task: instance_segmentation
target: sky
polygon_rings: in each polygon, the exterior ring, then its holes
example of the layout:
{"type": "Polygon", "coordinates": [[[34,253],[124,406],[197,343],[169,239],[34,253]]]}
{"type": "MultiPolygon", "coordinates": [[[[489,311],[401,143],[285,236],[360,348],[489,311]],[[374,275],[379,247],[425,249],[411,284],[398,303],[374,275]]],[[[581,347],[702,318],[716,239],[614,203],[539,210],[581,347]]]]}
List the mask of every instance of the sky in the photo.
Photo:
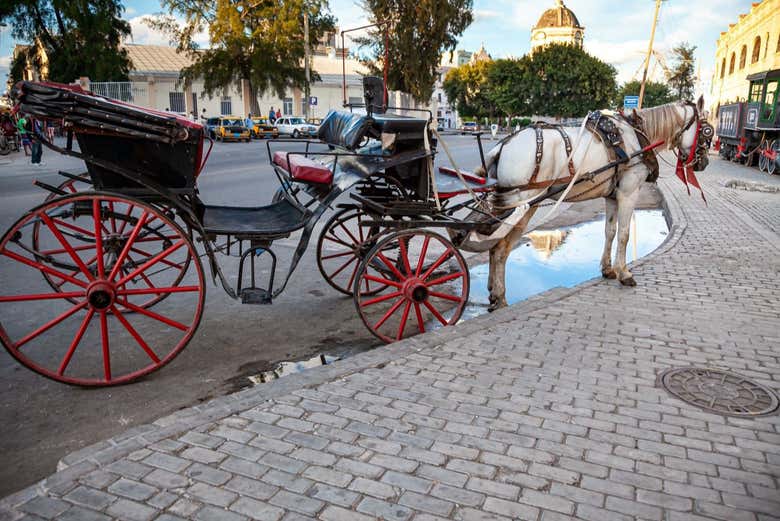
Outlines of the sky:
{"type": "MultiPolygon", "coordinates": [[[[585,29],[585,47],[592,54],[618,68],[618,82],[624,82],[641,75],[641,65],[649,41],[654,5],[653,0],[566,0],[565,4],[574,12],[585,29]]],[[[662,6],[656,36],[655,49],[665,55],[678,43],[685,41],[697,46],[697,66],[704,81],[699,90],[706,92],[714,61],[716,40],[729,24],[737,21],[738,15],[749,11],[752,0],[665,0],[662,6]]],[[[460,38],[458,48],[475,52],[482,44],[494,59],[525,55],[530,48],[530,31],[544,10],[555,5],[555,0],[474,0],[475,20],[460,38]]],[[[151,30],[142,21],[144,17],[162,11],[158,0],[125,0],[124,18],[130,22],[133,31],[132,44],[169,44],[165,36],[151,30]]],[[[342,28],[356,27],[367,23],[365,12],[356,0],[330,0],[330,8],[342,28]]],[[[14,42],[9,27],[0,28],[0,86],[5,84],[14,42]]],[[[200,44],[208,45],[207,35],[201,35],[200,44]]],[[[657,75],[661,74],[661,67],[653,67],[657,75]]]]}

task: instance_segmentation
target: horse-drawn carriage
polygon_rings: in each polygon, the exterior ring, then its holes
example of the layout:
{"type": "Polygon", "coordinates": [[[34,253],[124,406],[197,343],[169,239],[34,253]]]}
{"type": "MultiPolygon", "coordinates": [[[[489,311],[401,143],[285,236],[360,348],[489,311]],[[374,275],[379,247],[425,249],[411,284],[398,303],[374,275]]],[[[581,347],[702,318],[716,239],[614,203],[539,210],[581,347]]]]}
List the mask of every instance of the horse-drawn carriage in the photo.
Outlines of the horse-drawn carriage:
{"type": "Polygon", "coordinates": [[[248,304],[269,304],[282,292],[306,249],[317,222],[330,207],[337,210],[323,227],[317,242],[317,263],[327,282],[337,290],[353,296],[360,317],[372,333],[387,343],[459,320],[469,295],[469,272],[464,258],[448,237],[435,229],[470,230],[486,223],[461,219],[454,214],[475,206],[474,198],[455,204],[452,198],[467,191],[483,194],[491,185],[483,179],[467,180],[468,189],[441,176],[435,186],[429,174],[437,147],[427,120],[372,111],[377,87],[370,79],[366,81],[368,114],[333,111],[322,122],[317,140],[306,141],[302,151],[285,150],[288,140],[267,141],[267,153],[281,186],[268,205],[257,207],[212,206],[201,202],[196,181],[211,151],[200,123],[95,96],[74,86],[25,82],[14,87],[20,110],[37,118],[64,120],[68,143],[62,148],[39,137],[49,148],[84,160],[88,171],[80,176],[61,172],[67,179],[59,186],[36,183],[52,192],[45,202],[26,213],[0,238],[0,272],[4,280],[0,296],[0,339],[10,354],[30,369],[61,382],[80,385],[110,385],[128,382],[159,368],[175,357],[193,337],[202,317],[206,284],[204,257],[213,277],[230,296],[248,304]],[[300,232],[286,275],[279,282],[274,242],[300,232]],[[234,285],[221,269],[217,253],[238,256],[238,274],[234,285]],[[338,198],[347,191],[351,199],[338,198]]]}

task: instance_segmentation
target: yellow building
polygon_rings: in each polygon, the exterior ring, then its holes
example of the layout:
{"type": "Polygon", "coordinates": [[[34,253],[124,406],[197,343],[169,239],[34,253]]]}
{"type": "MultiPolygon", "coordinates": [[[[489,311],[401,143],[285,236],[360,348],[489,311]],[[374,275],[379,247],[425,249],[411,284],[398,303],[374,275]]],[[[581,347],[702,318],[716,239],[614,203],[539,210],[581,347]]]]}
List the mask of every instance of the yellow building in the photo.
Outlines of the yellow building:
{"type": "Polygon", "coordinates": [[[542,14],[537,23],[533,28],[531,34],[531,54],[536,49],[553,43],[570,44],[582,47],[585,29],[580,23],[576,16],[570,9],[565,6],[563,0],[556,0],[556,6],[547,10],[542,14]]]}
{"type": "Polygon", "coordinates": [[[747,98],[749,83],[746,79],[748,75],[770,70],[780,69],[780,0],[764,0],[760,2],[754,2],[749,12],[745,14],[740,14],[736,23],[730,24],[727,31],[722,32],[717,42],[716,58],[709,103],[711,114],[715,116],[719,107],[730,102],[743,101],[747,98]]]}

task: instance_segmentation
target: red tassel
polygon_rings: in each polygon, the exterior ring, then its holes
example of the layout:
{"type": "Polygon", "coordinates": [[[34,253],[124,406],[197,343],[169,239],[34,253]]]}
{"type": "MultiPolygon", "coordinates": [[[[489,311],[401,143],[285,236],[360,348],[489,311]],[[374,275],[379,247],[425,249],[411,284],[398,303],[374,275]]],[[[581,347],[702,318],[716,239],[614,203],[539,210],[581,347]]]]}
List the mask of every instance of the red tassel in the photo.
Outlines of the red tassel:
{"type": "MultiPolygon", "coordinates": [[[[702,189],[696,177],[694,172],[693,167],[690,166],[686,168],[687,176],[687,182],[700,190],[701,196],[706,205],[707,202],[702,189]]],[[[689,192],[690,194],[690,189],[689,192]]]]}
{"type": "Polygon", "coordinates": [[[684,167],[682,161],[678,158],[676,169],[676,174],[679,179],[684,183],[688,192],[688,195],[690,195],[690,187],[688,186],[688,182],[685,174],[684,167]]]}

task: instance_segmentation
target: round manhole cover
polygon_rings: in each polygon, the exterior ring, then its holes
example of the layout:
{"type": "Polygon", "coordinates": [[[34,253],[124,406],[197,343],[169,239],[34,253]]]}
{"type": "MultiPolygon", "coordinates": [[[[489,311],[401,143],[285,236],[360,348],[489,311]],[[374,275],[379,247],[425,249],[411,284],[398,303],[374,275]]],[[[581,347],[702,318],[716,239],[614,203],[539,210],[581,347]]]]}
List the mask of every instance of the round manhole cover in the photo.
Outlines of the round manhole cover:
{"type": "Polygon", "coordinates": [[[688,403],[709,411],[725,415],[749,417],[771,414],[777,409],[779,404],[777,395],[771,390],[756,382],[737,374],[717,369],[689,367],[669,369],[659,375],[660,384],[669,392],[678,398],[688,403]]]}

